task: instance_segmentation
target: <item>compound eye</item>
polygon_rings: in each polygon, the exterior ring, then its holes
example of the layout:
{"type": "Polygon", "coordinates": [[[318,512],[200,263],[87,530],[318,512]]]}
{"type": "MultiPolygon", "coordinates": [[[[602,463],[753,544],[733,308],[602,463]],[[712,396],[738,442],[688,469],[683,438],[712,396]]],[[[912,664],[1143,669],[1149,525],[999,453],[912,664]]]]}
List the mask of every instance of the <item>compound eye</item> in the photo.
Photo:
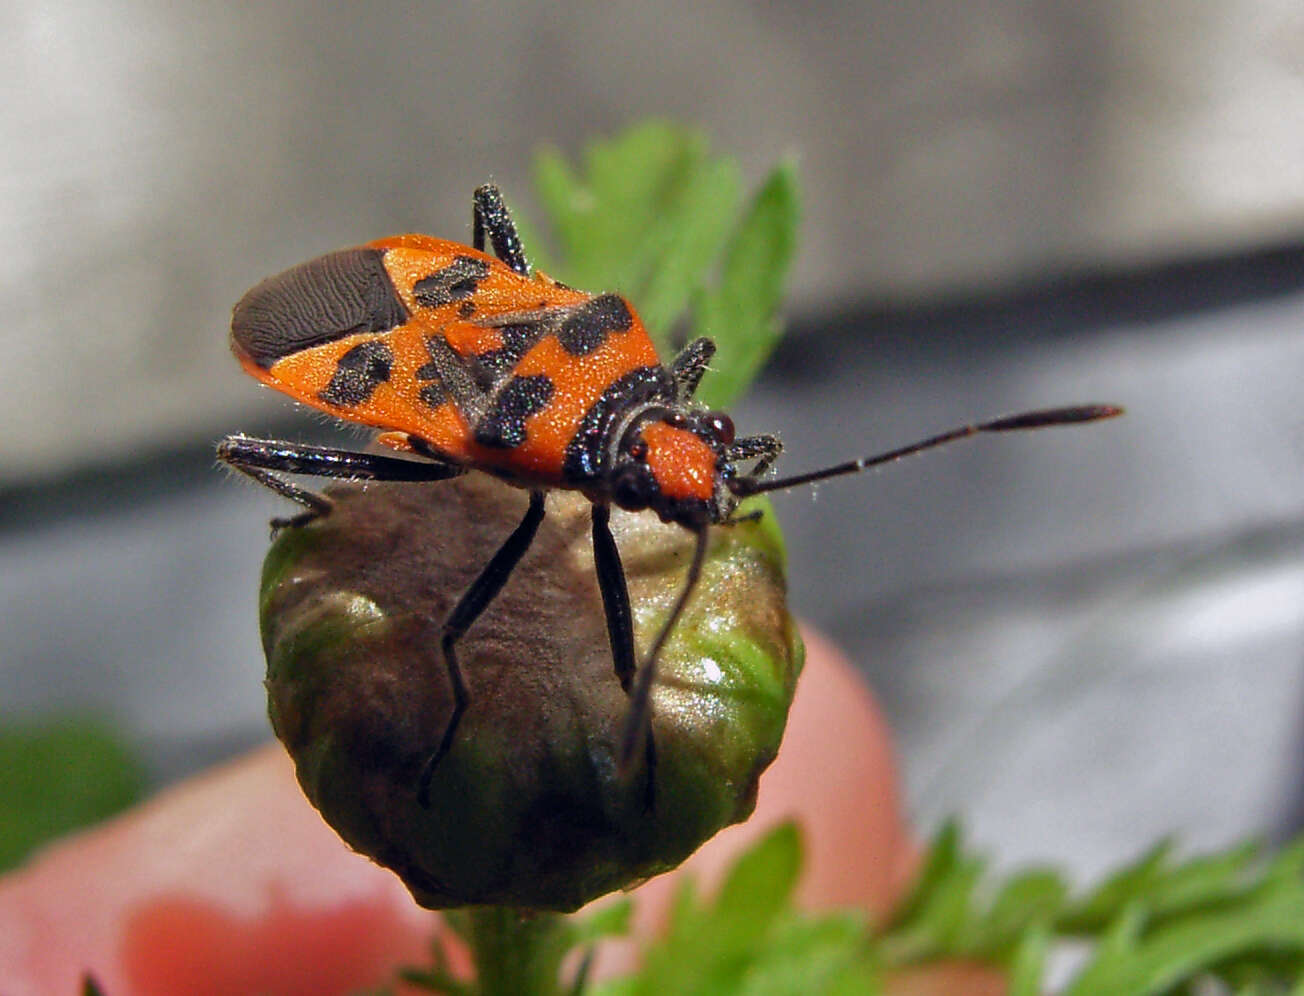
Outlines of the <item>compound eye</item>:
{"type": "Polygon", "coordinates": [[[612,485],[612,498],[619,507],[633,511],[641,510],[649,506],[649,481],[644,470],[637,466],[628,466],[619,471],[612,485]]]}
{"type": "Polygon", "coordinates": [[[734,421],[727,414],[717,411],[707,412],[707,421],[716,438],[726,445],[732,444],[736,437],[734,421]]]}
{"type": "Polygon", "coordinates": [[[689,418],[683,411],[672,411],[666,415],[663,419],[664,424],[677,429],[684,429],[689,427],[689,418]]]}

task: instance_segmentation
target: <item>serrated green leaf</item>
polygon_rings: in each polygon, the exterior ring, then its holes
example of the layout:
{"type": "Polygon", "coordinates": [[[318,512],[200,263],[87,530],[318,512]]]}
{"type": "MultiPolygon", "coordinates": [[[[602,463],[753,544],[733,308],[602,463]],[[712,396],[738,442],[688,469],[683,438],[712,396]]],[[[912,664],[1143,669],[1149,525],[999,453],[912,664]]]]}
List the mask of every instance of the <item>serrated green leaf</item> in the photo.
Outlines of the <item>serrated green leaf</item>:
{"type": "Polygon", "coordinates": [[[748,986],[762,986],[756,992],[778,991],[765,988],[771,970],[790,976],[796,963],[805,960],[807,971],[815,970],[808,958],[831,959],[849,965],[856,960],[847,953],[850,946],[863,943],[863,931],[850,928],[858,920],[834,917],[817,923],[794,920],[789,903],[800,865],[800,835],[790,823],[776,828],[734,862],[712,902],[694,903],[691,890],[680,888],[668,930],[662,940],[648,949],[641,974],[617,991],[605,986],[599,991],[647,994],[678,993],[728,994],[753,992],[748,986]]]}
{"type": "Polygon", "coordinates": [[[630,929],[633,907],[632,901],[627,897],[621,897],[604,905],[582,917],[573,917],[568,921],[570,928],[570,941],[572,945],[581,945],[590,944],[606,938],[626,936],[630,929]]]}
{"type": "Polygon", "coordinates": [[[913,921],[917,917],[938,884],[951,874],[960,861],[962,835],[958,821],[950,818],[939,828],[929,845],[910,891],[904,901],[900,904],[885,928],[890,930],[913,921]]]}
{"type": "Polygon", "coordinates": [[[671,930],[690,921],[697,913],[698,901],[696,885],[692,878],[685,876],[680,879],[676,886],[675,892],[668,915],[668,924],[671,930]]]}
{"type": "Polygon", "coordinates": [[[877,973],[866,944],[864,917],[849,912],[818,915],[791,915],[770,934],[744,978],[740,993],[746,996],[784,996],[795,993],[830,994],[842,992],[864,994],[878,992],[877,973]]]}
{"type": "Polygon", "coordinates": [[[1198,857],[1184,862],[1166,873],[1145,896],[1147,907],[1154,916],[1177,914],[1200,907],[1235,901],[1245,887],[1247,875],[1262,853],[1261,845],[1256,842],[1249,842],[1224,853],[1198,857]]]}
{"type": "Polygon", "coordinates": [[[931,944],[947,949],[968,950],[972,945],[971,930],[965,929],[971,925],[971,913],[974,896],[982,874],[982,863],[977,859],[965,859],[958,864],[954,872],[939,884],[917,920],[920,933],[928,938],[931,944]]]}
{"type": "Polygon", "coordinates": [[[788,822],[776,827],[736,861],[723,882],[715,903],[716,912],[724,915],[742,913],[762,918],[773,916],[789,902],[800,872],[802,847],[800,833],[795,823],[788,822]]]}
{"type": "Polygon", "coordinates": [[[967,950],[974,955],[992,958],[1002,957],[1031,924],[1051,923],[1064,906],[1069,893],[1069,887],[1063,875],[1052,869],[1026,869],[1014,875],[1000,888],[986,910],[976,916],[968,931],[967,950]]]}
{"type": "Polygon", "coordinates": [[[468,909],[452,909],[443,911],[441,915],[444,925],[449,928],[456,937],[465,944],[469,944],[472,937],[472,929],[468,909]]]}
{"type": "Polygon", "coordinates": [[[1251,908],[1210,913],[1159,929],[1144,937],[1127,935],[1125,944],[1112,945],[1102,944],[1096,960],[1087,966],[1066,992],[1066,996],[1108,993],[1118,996],[1144,996],[1163,992],[1222,960],[1242,952],[1260,949],[1289,950],[1297,956],[1304,953],[1304,893],[1281,900],[1276,898],[1251,908]]]}
{"type": "Polygon", "coordinates": [[[757,372],[776,343],[780,328],[776,317],[795,245],[798,214],[795,168],[790,164],[776,169],[750,203],[740,223],[735,221],[741,183],[734,160],[713,156],[702,133],[652,121],[586,147],[577,170],[557,151],[546,149],[535,158],[535,188],[552,221],[561,257],[550,272],[576,287],[619,292],[632,299],[663,359],[671,357],[671,332],[691,302],[693,334],[714,337],[719,350],[698,398],[708,405],[723,406],[732,401],[757,372]],[[709,285],[708,273],[719,260],[719,279],[709,285]]]}
{"type": "Polygon", "coordinates": [[[1066,911],[1059,920],[1059,928],[1072,932],[1090,932],[1101,930],[1135,899],[1146,894],[1162,877],[1174,847],[1172,840],[1164,840],[1153,847],[1135,862],[1120,869],[1066,911]]]}
{"type": "Polygon", "coordinates": [[[1041,996],[1045,965],[1052,936],[1049,927],[1044,924],[1038,924],[1025,931],[1017,944],[1010,962],[1008,996],[1041,996]]]}
{"type": "Polygon", "coordinates": [[[712,338],[719,349],[718,359],[704,381],[698,397],[709,406],[726,407],[755,376],[777,342],[781,331],[777,314],[786,286],[786,276],[795,251],[799,212],[795,166],[787,164],[775,169],[757,194],[725,252],[719,285],[701,294],[695,305],[695,334],[712,338]]]}
{"type": "MultiPolygon", "coordinates": [[[[1144,910],[1138,902],[1126,908],[1108,927],[1098,944],[1093,958],[1078,974],[1061,996],[1093,996],[1093,994],[1114,993],[1112,989],[1100,987],[1107,986],[1127,971],[1127,962],[1135,947],[1146,920],[1144,910]]],[[[1115,996],[1126,996],[1122,991],[1115,996]]]]}
{"type": "Polygon", "coordinates": [[[1264,881],[1286,881],[1293,884],[1304,880],[1304,836],[1285,845],[1272,857],[1264,871],[1264,881]]]}
{"type": "Polygon", "coordinates": [[[535,160],[535,187],[552,219],[564,260],[558,275],[578,288],[620,291],[638,302],[638,295],[681,216],[675,209],[684,190],[706,158],[708,145],[702,134],[662,122],[650,122],[632,128],[612,138],[593,142],[584,149],[582,170],[576,173],[556,150],[544,150],[535,160]]]}
{"type": "Polygon", "coordinates": [[[117,733],[105,722],[89,718],[67,717],[42,723],[13,723],[0,727],[0,869],[12,868],[39,844],[112,815],[144,797],[145,773],[117,733]]]}
{"type": "Polygon", "coordinates": [[[662,354],[668,355],[672,326],[685,310],[692,295],[700,291],[707,271],[719,254],[734,223],[741,187],[740,171],[732,160],[720,159],[702,163],[699,169],[685,180],[672,211],[659,225],[651,237],[662,244],[647,281],[634,291],[640,315],[662,354]]]}
{"type": "Polygon", "coordinates": [[[635,996],[639,991],[639,976],[629,976],[616,979],[607,980],[590,986],[586,991],[586,996],[635,996]]]}
{"type": "Polygon", "coordinates": [[[984,862],[978,856],[962,853],[958,824],[949,821],[937,835],[925,861],[924,867],[909,898],[895,918],[888,935],[881,938],[879,944],[885,958],[892,963],[914,962],[937,956],[941,953],[968,954],[979,938],[981,927],[975,911],[975,895],[984,870],[984,862]]]}

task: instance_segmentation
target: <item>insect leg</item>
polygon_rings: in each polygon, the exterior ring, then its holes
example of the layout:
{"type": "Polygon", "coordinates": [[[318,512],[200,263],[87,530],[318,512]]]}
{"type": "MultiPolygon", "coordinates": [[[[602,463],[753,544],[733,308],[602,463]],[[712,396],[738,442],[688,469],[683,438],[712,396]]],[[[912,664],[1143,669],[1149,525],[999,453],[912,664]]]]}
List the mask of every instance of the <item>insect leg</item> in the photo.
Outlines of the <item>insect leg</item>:
{"type": "Polygon", "coordinates": [[[490,183],[476,189],[473,196],[473,248],[484,252],[486,232],[496,256],[521,276],[529,276],[530,269],[514,224],[498,188],[490,183]]]}
{"type": "Polygon", "coordinates": [[[457,728],[468,703],[469,696],[455,652],[455,645],[499,593],[508,580],[512,572],[529,548],[544,517],[544,492],[531,490],[529,507],[523,519],[459,600],[443,624],[441,645],[454,697],[453,711],[438,746],[424,766],[418,784],[418,801],[423,808],[428,808],[430,785],[436,767],[451,748],[457,728]]]}
{"type": "Polygon", "coordinates": [[[281,495],[305,507],[306,511],[294,517],[273,519],[273,529],[304,525],[316,518],[329,513],[332,506],[328,498],[285,479],[281,474],[296,474],[337,479],[409,482],[424,482],[444,480],[464,473],[462,468],[443,461],[417,461],[359,452],[236,435],[223,439],[216,448],[219,460],[281,495]]]}
{"type": "Polygon", "coordinates": [[[757,476],[764,473],[783,451],[782,442],[775,436],[766,434],[739,438],[725,450],[725,460],[731,463],[741,460],[756,458],[757,462],[751,470],[749,476],[757,476]]]}
{"type": "Polygon", "coordinates": [[[695,535],[694,552],[683,587],[637,674],[626,724],[622,737],[618,762],[621,770],[627,770],[643,739],[649,732],[651,688],[655,677],[656,664],[664,645],[675,627],[700,579],[708,544],[709,528],[704,526],[695,535]]]}
{"type": "Polygon", "coordinates": [[[690,400],[695,393],[712,357],[716,351],[716,346],[710,338],[700,337],[687,344],[672,362],[671,373],[676,385],[676,395],[679,400],[684,401],[690,400]]]}
{"type": "MultiPolygon", "coordinates": [[[[628,696],[637,669],[631,608],[626,580],[618,549],[609,528],[610,506],[596,502],[592,507],[592,533],[596,573],[602,598],[614,669],[622,688],[628,696]]],[[[649,732],[646,742],[645,752],[647,772],[646,805],[649,810],[655,808],[656,762],[655,742],[649,732]]]]}
{"type": "Polygon", "coordinates": [[[595,503],[592,507],[592,532],[596,572],[602,597],[614,668],[622,689],[628,694],[636,671],[632,616],[627,586],[619,553],[609,528],[610,508],[607,504],[595,503]]]}

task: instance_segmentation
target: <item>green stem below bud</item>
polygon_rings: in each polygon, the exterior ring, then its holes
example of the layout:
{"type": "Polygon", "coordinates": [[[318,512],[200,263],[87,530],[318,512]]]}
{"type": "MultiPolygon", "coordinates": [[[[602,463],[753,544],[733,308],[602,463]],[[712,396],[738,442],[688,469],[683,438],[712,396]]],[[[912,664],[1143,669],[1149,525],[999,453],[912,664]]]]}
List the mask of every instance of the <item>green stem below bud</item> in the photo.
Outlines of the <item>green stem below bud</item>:
{"type": "Polygon", "coordinates": [[[481,906],[446,915],[459,917],[474,960],[479,996],[556,996],[563,991],[560,982],[561,961],[567,950],[567,929],[564,917],[560,914],[528,912],[501,906],[481,906]]]}

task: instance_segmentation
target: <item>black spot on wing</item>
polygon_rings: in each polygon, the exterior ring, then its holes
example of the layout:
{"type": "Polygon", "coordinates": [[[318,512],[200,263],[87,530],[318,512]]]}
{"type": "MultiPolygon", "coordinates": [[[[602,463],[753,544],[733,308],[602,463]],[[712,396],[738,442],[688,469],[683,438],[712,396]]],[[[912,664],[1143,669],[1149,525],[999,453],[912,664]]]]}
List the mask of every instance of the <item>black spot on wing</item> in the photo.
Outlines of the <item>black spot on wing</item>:
{"type": "Polygon", "coordinates": [[[542,321],[499,326],[499,330],[504,344],[499,348],[483,352],[472,357],[470,361],[476,381],[485,391],[489,391],[502,382],[516,367],[525,355],[551,327],[542,321]]]}
{"type": "Polygon", "coordinates": [[[572,355],[578,356],[587,355],[600,347],[610,334],[627,331],[632,327],[633,319],[626,302],[616,294],[606,294],[594,298],[571,310],[556,332],[557,337],[563,348],[572,355]]]}
{"type": "Polygon", "coordinates": [[[675,383],[670,373],[663,366],[647,366],[634,369],[612,383],[586,413],[566,450],[562,472],[566,480],[575,484],[603,477],[612,443],[611,437],[622,421],[621,416],[631,408],[652,402],[672,403],[675,398],[675,383]]]}
{"type": "Polygon", "coordinates": [[[429,382],[421,385],[418,389],[418,395],[422,402],[432,408],[437,408],[451,400],[441,377],[438,365],[434,360],[433,337],[426,339],[427,352],[432,356],[431,360],[420,367],[415,371],[415,378],[420,382],[429,382]]]}
{"type": "Polygon", "coordinates": [[[426,405],[432,409],[438,408],[449,400],[441,382],[436,382],[422,387],[418,393],[420,400],[426,405]]]}
{"type": "Polygon", "coordinates": [[[331,253],[263,281],[247,293],[235,307],[232,319],[232,339],[237,349],[265,369],[294,353],[360,333],[383,333],[406,322],[410,315],[396,292],[383,265],[383,250],[360,248],[331,253]]]}
{"type": "Polygon", "coordinates": [[[488,393],[509,374],[519,359],[506,349],[495,349],[470,357],[468,364],[476,384],[483,392],[488,393]]]}
{"type": "Polygon", "coordinates": [[[389,379],[393,362],[393,353],[389,346],[382,341],[374,340],[361,343],[348,350],[340,359],[330,382],[318,395],[321,400],[336,406],[355,406],[368,401],[378,386],[389,379]]]}
{"type": "MultiPolygon", "coordinates": [[[[413,289],[414,295],[418,303],[426,307],[438,307],[457,301],[465,302],[474,295],[478,286],[489,274],[490,266],[486,261],[471,256],[457,256],[450,265],[416,282],[413,289]]],[[[458,312],[465,318],[469,314],[458,312]]],[[[474,312],[474,303],[470,310],[474,312]]]]}
{"type": "Polygon", "coordinates": [[[545,374],[512,377],[498,393],[491,408],[475,426],[475,442],[487,447],[507,449],[521,446],[526,440],[525,420],[546,408],[554,393],[554,383],[545,374]]]}

